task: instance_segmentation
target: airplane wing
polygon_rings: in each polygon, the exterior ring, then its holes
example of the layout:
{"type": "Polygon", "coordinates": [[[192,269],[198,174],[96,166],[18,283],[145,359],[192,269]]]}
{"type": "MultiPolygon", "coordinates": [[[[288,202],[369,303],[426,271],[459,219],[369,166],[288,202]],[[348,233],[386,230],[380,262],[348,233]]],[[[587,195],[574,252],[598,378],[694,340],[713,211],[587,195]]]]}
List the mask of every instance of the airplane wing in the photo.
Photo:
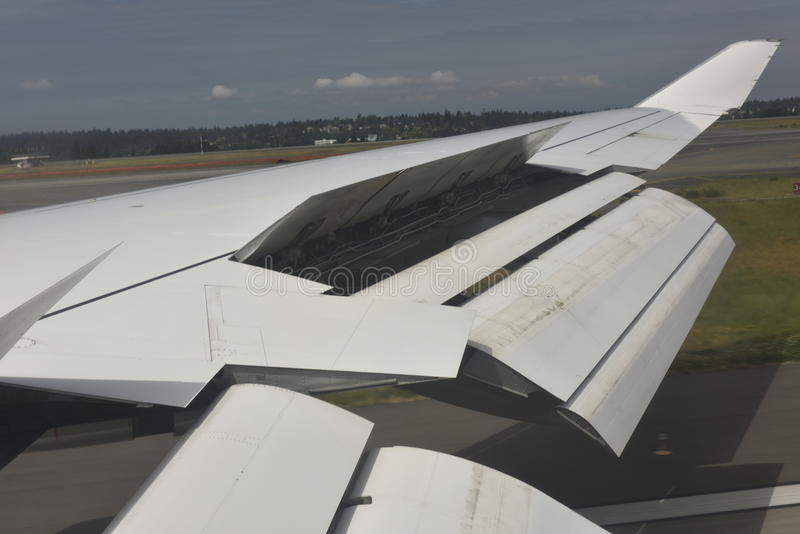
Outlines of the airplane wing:
{"type": "Polygon", "coordinates": [[[338,532],[408,531],[411,517],[417,532],[475,531],[480,532],[602,532],[533,488],[487,468],[435,453],[401,448],[383,449],[361,456],[372,425],[307,395],[388,384],[424,387],[435,396],[442,384],[459,383],[462,393],[449,399],[475,408],[469,384],[489,384],[525,418],[541,413],[558,414],[618,455],[622,453],[733,248],[732,240],[714,218],[682,198],[645,185],[634,173],[662,165],[728,109],[741,105],[780,43],[750,40],[732,45],[633,108],[606,111],[342,156],[0,216],[0,246],[6,251],[0,279],[0,383],[119,402],[185,407],[202,391],[225,392],[116,519],[107,532],[250,532],[267,525],[281,532],[338,532]]]}
{"type": "Polygon", "coordinates": [[[742,41],[730,45],[698,66],[630,109],[611,112],[617,116],[616,124],[606,123],[604,128],[594,121],[602,121],[605,113],[598,114],[586,124],[572,126],[553,138],[528,163],[587,174],[612,166],[621,170],[652,170],[660,167],[728,110],[739,108],[744,102],[780,43],[776,41],[742,41]]]}

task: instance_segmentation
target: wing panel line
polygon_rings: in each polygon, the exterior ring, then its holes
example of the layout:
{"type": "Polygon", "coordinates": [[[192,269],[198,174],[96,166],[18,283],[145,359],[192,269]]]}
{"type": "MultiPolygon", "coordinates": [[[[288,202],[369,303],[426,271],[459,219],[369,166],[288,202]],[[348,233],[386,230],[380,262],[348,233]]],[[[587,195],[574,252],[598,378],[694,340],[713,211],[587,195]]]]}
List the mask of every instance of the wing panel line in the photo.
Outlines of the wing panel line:
{"type": "Polygon", "coordinates": [[[149,279],[103,294],[81,302],[76,303],[61,309],[43,315],[40,319],[45,319],[74,309],[118,294],[179,273],[217,260],[234,254],[237,251],[232,251],[183,267],[149,279]]]}

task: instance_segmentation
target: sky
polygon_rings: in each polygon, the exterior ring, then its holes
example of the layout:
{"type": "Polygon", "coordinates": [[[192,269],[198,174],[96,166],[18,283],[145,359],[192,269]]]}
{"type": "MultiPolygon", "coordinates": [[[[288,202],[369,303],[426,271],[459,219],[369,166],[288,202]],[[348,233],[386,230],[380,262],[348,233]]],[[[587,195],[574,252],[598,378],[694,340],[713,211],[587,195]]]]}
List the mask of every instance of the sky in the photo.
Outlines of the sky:
{"type": "Polygon", "coordinates": [[[510,110],[590,110],[631,106],[731,42],[747,39],[782,38],[784,43],[751,96],[765,98],[800,95],[800,0],[491,0],[360,0],[275,2],[248,0],[3,0],[1,22],[0,133],[47,130],[152,128],[227,125],[375,114],[419,113],[424,111],[501,109],[510,110]]]}

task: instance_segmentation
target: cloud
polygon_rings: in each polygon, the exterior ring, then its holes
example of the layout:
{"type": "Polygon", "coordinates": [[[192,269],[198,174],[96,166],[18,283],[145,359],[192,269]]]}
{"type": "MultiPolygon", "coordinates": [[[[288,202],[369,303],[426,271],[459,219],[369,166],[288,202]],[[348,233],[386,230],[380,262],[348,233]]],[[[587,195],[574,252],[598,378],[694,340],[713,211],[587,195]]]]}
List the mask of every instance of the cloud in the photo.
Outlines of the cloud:
{"type": "Polygon", "coordinates": [[[578,87],[595,88],[606,87],[607,83],[596,74],[586,74],[584,75],[570,75],[548,76],[541,76],[533,78],[534,81],[543,86],[551,86],[563,88],[570,87],[578,87]]]}
{"type": "Polygon", "coordinates": [[[238,89],[234,88],[230,88],[224,85],[216,85],[211,89],[211,94],[212,98],[223,99],[227,99],[235,97],[238,93],[238,89]]]}
{"type": "Polygon", "coordinates": [[[379,87],[386,87],[404,85],[412,83],[411,79],[401,76],[379,77],[370,77],[357,72],[352,73],[340,79],[335,80],[328,78],[320,78],[315,81],[314,88],[321,89],[333,87],[347,89],[356,88],[379,87]]]}
{"type": "Polygon", "coordinates": [[[524,79],[515,79],[503,81],[494,86],[494,89],[501,90],[505,92],[516,91],[554,90],[574,88],[600,88],[607,87],[608,84],[596,74],[582,74],[580,75],[546,75],[531,77],[524,79]]]}
{"type": "Polygon", "coordinates": [[[457,80],[455,73],[452,71],[443,71],[437,70],[431,74],[430,79],[431,82],[437,84],[451,84],[456,82],[457,80]]]}
{"type": "Polygon", "coordinates": [[[350,74],[339,79],[323,78],[316,79],[314,83],[314,88],[319,89],[337,88],[342,89],[356,89],[374,87],[389,87],[413,84],[453,84],[457,79],[454,72],[450,71],[435,71],[428,78],[422,79],[414,79],[404,76],[372,77],[356,72],[350,74]]]}
{"type": "Polygon", "coordinates": [[[335,82],[333,79],[327,78],[319,78],[315,81],[314,86],[315,88],[320,89],[328,88],[334,86],[335,82]]]}
{"type": "Polygon", "coordinates": [[[523,88],[529,86],[529,82],[524,80],[509,80],[500,83],[498,87],[503,88],[523,88]]]}
{"type": "Polygon", "coordinates": [[[50,80],[46,79],[40,79],[38,80],[27,80],[20,83],[19,87],[26,90],[32,90],[37,91],[53,89],[54,85],[50,80]]]}
{"type": "Polygon", "coordinates": [[[596,74],[590,74],[586,75],[578,76],[572,78],[571,81],[577,85],[585,87],[606,87],[607,83],[603,80],[596,74]]]}

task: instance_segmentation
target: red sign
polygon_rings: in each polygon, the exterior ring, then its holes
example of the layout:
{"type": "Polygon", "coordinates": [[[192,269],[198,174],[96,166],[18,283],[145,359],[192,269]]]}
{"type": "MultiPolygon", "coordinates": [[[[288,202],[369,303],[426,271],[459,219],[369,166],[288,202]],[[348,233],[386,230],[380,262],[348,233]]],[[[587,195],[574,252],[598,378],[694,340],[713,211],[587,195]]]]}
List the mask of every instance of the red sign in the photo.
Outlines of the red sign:
{"type": "Polygon", "coordinates": [[[793,190],[795,194],[800,194],[800,183],[797,182],[793,184],[793,190]]]}

